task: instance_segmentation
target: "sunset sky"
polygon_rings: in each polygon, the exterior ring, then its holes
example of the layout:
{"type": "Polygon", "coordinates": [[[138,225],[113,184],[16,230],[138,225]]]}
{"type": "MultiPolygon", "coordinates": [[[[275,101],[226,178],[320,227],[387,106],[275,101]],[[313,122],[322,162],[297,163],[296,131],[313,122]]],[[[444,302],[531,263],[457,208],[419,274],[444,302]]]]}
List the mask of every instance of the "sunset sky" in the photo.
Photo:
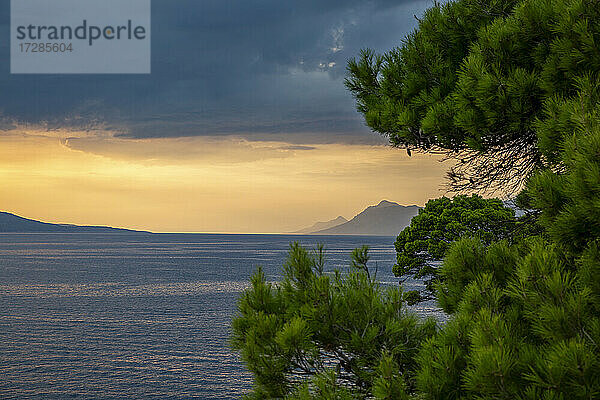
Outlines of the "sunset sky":
{"type": "MultiPolygon", "coordinates": [[[[185,0],[154,0],[152,20],[152,75],[10,75],[8,63],[3,63],[0,72],[0,210],[50,222],[106,225],[164,232],[287,232],[342,215],[347,218],[385,198],[403,204],[424,204],[429,198],[441,196],[443,179],[448,166],[432,156],[418,155],[408,157],[405,151],[388,147],[383,139],[368,130],[343,84],[346,61],[366,46],[382,52],[399,44],[431,1],[249,1],[185,0]]],[[[8,1],[0,7],[0,29],[9,30],[8,1]]],[[[0,44],[3,59],[8,60],[8,43],[0,44]]]]}

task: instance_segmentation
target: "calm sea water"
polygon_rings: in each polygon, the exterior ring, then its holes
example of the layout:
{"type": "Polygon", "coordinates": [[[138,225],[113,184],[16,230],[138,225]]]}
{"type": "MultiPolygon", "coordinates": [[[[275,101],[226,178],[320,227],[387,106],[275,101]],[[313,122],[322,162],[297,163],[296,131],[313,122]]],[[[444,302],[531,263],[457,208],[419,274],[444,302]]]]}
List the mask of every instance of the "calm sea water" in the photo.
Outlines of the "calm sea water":
{"type": "MultiPolygon", "coordinates": [[[[228,346],[231,319],[236,311],[236,301],[257,266],[263,266],[269,280],[277,281],[291,241],[296,240],[309,247],[321,242],[326,244],[329,269],[348,266],[350,250],[364,244],[371,246],[372,266],[378,266],[378,279],[387,284],[398,284],[391,271],[394,260],[393,238],[373,237],[255,235],[167,234],[0,234],[0,399],[42,398],[55,399],[79,398],[86,399],[150,399],[176,398],[229,399],[238,398],[251,387],[251,376],[228,346]]],[[[425,314],[436,312],[431,304],[416,311],[425,314]]],[[[419,282],[408,282],[410,287],[417,287],[419,282]]]]}

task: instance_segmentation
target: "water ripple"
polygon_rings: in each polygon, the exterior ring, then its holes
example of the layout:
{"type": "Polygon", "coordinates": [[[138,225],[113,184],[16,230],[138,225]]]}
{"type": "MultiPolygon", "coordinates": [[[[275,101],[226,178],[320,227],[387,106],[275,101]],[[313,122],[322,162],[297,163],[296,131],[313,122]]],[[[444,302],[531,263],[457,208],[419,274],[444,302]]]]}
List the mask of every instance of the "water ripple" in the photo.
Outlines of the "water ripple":
{"type": "MultiPolygon", "coordinates": [[[[324,241],[327,246],[328,270],[347,266],[351,249],[363,244],[371,245],[372,260],[379,268],[378,277],[386,284],[398,284],[390,271],[394,261],[393,238],[315,237],[252,235],[79,235],[54,234],[16,235],[0,234],[0,399],[166,399],[238,399],[251,387],[251,376],[228,346],[231,318],[236,312],[236,301],[256,267],[261,265],[270,281],[278,281],[290,240],[299,240],[309,247],[324,241]]],[[[429,315],[438,311],[428,305],[416,312],[429,315]]]]}

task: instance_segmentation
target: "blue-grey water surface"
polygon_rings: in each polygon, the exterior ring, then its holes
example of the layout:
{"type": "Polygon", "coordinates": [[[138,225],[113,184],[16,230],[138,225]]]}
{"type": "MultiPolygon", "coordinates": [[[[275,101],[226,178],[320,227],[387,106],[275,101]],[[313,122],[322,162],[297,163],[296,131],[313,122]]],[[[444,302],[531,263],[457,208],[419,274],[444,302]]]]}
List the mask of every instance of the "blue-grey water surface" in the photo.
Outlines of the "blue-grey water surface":
{"type": "MultiPolygon", "coordinates": [[[[228,346],[231,319],[236,309],[236,301],[257,266],[263,266],[269,280],[278,281],[290,241],[297,240],[309,248],[320,242],[325,243],[329,270],[347,266],[350,250],[364,244],[371,246],[372,267],[378,266],[378,279],[387,284],[398,284],[391,271],[394,260],[393,237],[177,234],[0,234],[0,399],[42,398],[47,399],[162,399],[167,398],[232,399],[241,397],[251,387],[251,376],[228,346]]],[[[416,311],[424,314],[435,312],[430,305],[416,311]]]]}

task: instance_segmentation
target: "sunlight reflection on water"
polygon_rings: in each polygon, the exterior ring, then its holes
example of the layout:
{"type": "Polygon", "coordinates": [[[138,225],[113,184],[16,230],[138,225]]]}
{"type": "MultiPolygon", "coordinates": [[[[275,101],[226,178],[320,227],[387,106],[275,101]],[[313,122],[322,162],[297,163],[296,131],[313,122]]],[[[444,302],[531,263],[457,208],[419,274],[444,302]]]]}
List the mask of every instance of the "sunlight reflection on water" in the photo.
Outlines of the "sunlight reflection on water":
{"type": "MultiPolygon", "coordinates": [[[[351,249],[362,244],[370,244],[373,263],[378,265],[379,279],[386,284],[398,285],[391,272],[394,259],[393,238],[343,237],[307,237],[271,235],[92,235],[39,234],[35,235],[0,235],[0,398],[42,398],[155,399],[172,398],[226,399],[241,397],[251,385],[251,376],[228,346],[231,319],[235,312],[235,303],[257,266],[262,265],[269,281],[278,281],[290,240],[300,240],[309,247],[323,241],[328,247],[328,270],[347,267],[351,249]]],[[[429,315],[438,311],[427,305],[416,312],[429,315]]],[[[418,282],[407,283],[415,288],[418,282]]]]}

